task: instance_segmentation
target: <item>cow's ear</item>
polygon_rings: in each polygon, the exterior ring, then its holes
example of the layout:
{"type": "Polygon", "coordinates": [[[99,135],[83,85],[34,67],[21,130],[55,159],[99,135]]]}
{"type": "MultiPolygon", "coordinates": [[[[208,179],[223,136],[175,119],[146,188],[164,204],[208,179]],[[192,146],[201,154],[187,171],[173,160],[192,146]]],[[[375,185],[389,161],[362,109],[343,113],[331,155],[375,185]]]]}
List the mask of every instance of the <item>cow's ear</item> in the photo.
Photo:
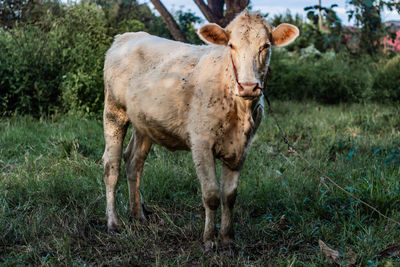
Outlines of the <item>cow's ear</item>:
{"type": "Polygon", "coordinates": [[[289,44],[295,40],[299,35],[299,30],[296,26],[289,24],[284,23],[279,25],[272,31],[273,42],[275,46],[285,46],[289,44]]]}
{"type": "Polygon", "coordinates": [[[198,34],[202,40],[206,42],[206,43],[220,45],[225,45],[227,44],[229,40],[228,35],[223,28],[216,24],[212,23],[204,26],[199,29],[198,34]]]}

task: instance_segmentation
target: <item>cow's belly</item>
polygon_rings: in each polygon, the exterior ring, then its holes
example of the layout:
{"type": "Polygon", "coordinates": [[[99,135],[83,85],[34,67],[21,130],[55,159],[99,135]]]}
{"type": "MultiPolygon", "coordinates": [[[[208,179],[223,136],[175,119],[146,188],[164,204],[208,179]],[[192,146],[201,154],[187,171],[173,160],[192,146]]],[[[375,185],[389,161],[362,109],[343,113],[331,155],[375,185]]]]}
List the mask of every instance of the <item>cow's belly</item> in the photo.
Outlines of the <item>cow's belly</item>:
{"type": "Polygon", "coordinates": [[[138,126],[134,125],[136,131],[137,130],[148,137],[154,143],[167,148],[172,151],[181,150],[190,150],[186,142],[183,138],[172,131],[170,131],[162,127],[158,126],[154,124],[147,124],[144,128],[142,125],[138,126]]]}
{"type": "Polygon", "coordinates": [[[185,132],[185,127],[184,120],[177,118],[173,116],[174,113],[171,109],[169,112],[165,112],[162,117],[158,112],[155,115],[151,108],[145,110],[136,110],[136,112],[132,112],[128,113],[131,120],[136,131],[137,131],[151,139],[153,143],[163,146],[172,151],[179,150],[189,150],[188,146],[187,135],[185,132]]]}
{"type": "Polygon", "coordinates": [[[128,115],[133,124],[135,129],[147,136],[155,143],[165,147],[172,151],[179,150],[189,150],[188,143],[189,143],[186,130],[187,118],[192,91],[185,87],[185,73],[170,77],[170,75],[159,76],[154,76],[152,72],[134,80],[134,86],[131,86],[127,93],[127,109],[128,115]]]}

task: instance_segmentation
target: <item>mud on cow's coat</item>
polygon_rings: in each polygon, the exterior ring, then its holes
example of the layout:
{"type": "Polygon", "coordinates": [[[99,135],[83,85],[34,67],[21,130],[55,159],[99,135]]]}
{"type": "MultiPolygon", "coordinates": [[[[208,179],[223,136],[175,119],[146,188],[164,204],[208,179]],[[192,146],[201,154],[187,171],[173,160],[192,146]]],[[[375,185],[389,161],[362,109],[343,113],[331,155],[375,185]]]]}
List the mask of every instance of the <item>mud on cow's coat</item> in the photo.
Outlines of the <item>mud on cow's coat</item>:
{"type": "Polygon", "coordinates": [[[145,211],[140,199],[140,185],[144,162],[153,143],[163,146],[172,151],[190,149],[201,186],[203,202],[206,214],[203,239],[206,250],[212,249],[216,229],[215,218],[220,203],[222,208],[220,237],[222,246],[229,246],[234,242],[233,219],[233,208],[236,196],[239,175],[252,139],[261,121],[263,114],[263,107],[261,97],[261,89],[272,45],[282,46],[292,42],[300,33],[294,25],[282,24],[272,29],[260,15],[246,10],[240,14],[224,29],[215,24],[204,25],[199,31],[200,37],[210,45],[200,46],[190,45],[153,36],[143,32],[122,34],[116,36],[113,44],[106,54],[104,73],[105,88],[104,129],[106,145],[103,157],[107,204],[106,209],[108,230],[117,232],[120,226],[115,206],[115,187],[117,183],[122,153],[122,145],[129,123],[133,123],[133,132],[128,146],[124,154],[128,182],[130,211],[136,218],[145,219],[145,211]],[[215,158],[223,161],[221,185],[217,182],[215,167],[215,158]]]}

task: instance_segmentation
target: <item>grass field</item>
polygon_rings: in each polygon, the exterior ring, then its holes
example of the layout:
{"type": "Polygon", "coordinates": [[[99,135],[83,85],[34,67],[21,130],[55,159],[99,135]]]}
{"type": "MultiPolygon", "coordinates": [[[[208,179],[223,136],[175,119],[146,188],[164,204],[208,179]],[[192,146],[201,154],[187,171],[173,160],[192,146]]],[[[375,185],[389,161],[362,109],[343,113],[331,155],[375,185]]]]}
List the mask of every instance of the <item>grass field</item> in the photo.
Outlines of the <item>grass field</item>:
{"type": "MultiPolygon", "coordinates": [[[[235,228],[239,255],[232,257],[218,253],[211,255],[203,254],[201,239],[204,223],[199,185],[190,154],[186,152],[171,153],[163,148],[154,145],[145,166],[142,193],[148,207],[155,212],[158,219],[147,224],[130,220],[127,215],[128,211],[126,175],[123,170],[117,191],[118,210],[123,224],[121,235],[107,234],[105,220],[105,189],[103,181],[101,160],[104,144],[101,120],[64,116],[40,120],[18,116],[11,118],[2,118],[0,122],[0,266],[27,265],[171,265],[326,266],[328,262],[318,246],[319,239],[340,252],[344,259],[351,249],[356,255],[356,266],[400,266],[399,251],[392,251],[394,256],[378,257],[379,252],[393,244],[400,242],[400,227],[382,218],[324,181],[295,156],[288,153],[271,118],[265,118],[257,134],[241,175],[235,211],[235,228]],[[285,214],[285,223],[281,218],[285,214]]],[[[311,103],[274,102],[273,107],[289,138],[306,157],[348,190],[396,220],[400,220],[400,106],[367,104],[327,106],[311,103]]]]}

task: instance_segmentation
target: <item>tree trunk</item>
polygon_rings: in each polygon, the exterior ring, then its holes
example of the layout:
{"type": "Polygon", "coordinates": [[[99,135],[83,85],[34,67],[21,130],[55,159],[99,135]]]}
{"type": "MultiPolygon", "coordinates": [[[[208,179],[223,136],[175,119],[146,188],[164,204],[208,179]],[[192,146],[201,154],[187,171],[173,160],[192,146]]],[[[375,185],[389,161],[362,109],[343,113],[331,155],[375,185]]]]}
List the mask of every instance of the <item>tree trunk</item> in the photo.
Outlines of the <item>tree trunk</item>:
{"type": "Polygon", "coordinates": [[[159,0],[150,0],[154,6],[160,14],[167,26],[171,33],[171,34],[175,40],[183,42],[188,42],[185,36],[179,27],[177,23],[173,17],[159,0]]]}
{"type": "MultiPolygon", "coordinates": [[[[218,24],[222,27],[226,27],[230,22],[230,21],[234,19],[236,15],[246,8],[249,3],[249,0],[208,0],[207,4],[202,0],[193,0],[209,22],[218,24]],[[226,8],[224,13],[224,5],[226,8]]],[[[160,14],[166,24],[172,35],[175,40],[183,42],[188,42],[185,36],[179,27],[172,15],[168,11],[165,7],[160,0],[150,0],[154,6],[160,14]]]]}
{"type": "Polygon", "coordinates": [[[322,31],[322,21],[321,6],[322,8],[321,4],[321,0],[319,0],[319,7],[318,22],[318,26],[320,31],[322,31]]]}
{"type": "Polygon", "coordinates": [[[208,5],[202,0],[193,0],[202,12],[209,22],[215,23],[223,27],[227,26],[230,22],[230,21],[234,19],[236,15],[246,8],[249,3],[249,0],[207,0],[208,5]],[[225,14],[223,9],[224,5],[226,5],[225,14]]]}
{"type": "Polygon", "coordinates": [[[194,0],[194,1],[206,18],[209,22],[218,24],[219,19],[222,17],[224,1],[223,0],[219,0],[209,1],[209,5],[206,5],[203,0],[194,0]],[[213,8],[214,6],[215,10],[211,9],[210,3],[212,2],[213,4],[213,8]]]}

